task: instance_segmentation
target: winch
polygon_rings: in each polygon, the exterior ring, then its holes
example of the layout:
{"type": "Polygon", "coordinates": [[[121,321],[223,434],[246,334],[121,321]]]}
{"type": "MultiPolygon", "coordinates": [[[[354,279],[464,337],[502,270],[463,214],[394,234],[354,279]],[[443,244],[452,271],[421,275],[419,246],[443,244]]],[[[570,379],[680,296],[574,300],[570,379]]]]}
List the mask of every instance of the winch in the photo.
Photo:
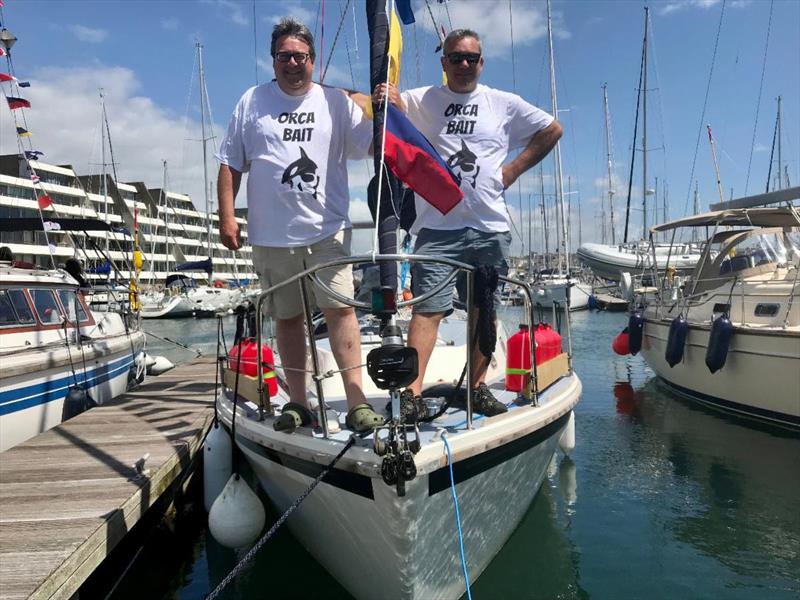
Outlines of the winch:
{"type": "Polygon", "coordinates": [[[370,351],[367,357],[367,372],[378,388],[388,390],[391,401],[391,420],[374,431],[374,449],[377,455],[384,456],[381,467],[381,475],[387,485],[396,486],[398,496],[405,496],[405,482],[413,479],[416,475],[417,471],[413,456],[420,448],[419,430],[416,422],[406,423],[400,411],[400,390],[414,381],[418,375],[418,357],[416,349],[405,346],[400,327],[396,324],[394,314],[383,319],[385,324],[381,332],[382,345],[370,351]],[[386,430],[387,435],[383,440],[379,434],[381,430],[386,430]]]}

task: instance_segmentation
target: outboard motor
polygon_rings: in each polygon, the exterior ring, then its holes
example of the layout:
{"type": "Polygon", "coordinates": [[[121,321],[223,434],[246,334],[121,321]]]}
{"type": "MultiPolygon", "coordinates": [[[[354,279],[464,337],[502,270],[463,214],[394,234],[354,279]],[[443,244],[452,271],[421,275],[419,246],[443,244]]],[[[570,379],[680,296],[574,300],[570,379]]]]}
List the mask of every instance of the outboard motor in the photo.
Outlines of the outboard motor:
{"type": "Polygon", "coordinates": [[[671,368],[683,360],[684,350],[686,341],[688,334],[688,323],[682,314],[671,321],[665,353],[665,359],[671,368]]]}
{"type": "Polygon", "coordinates": [[[727,313],[722,313],[713,323],[711,328],[707,350],[705,358],[705,363],[712,374],[721,369],[725,364],[730,344],[734,329],[727,313]]]}
{"type": "Polygon", "coordinates": [[[641,350],[642,344],[644,320],[639,309],[630,314],[628,326],[629,346],[629,351],[631,355],[636,355],[641,350]]]}

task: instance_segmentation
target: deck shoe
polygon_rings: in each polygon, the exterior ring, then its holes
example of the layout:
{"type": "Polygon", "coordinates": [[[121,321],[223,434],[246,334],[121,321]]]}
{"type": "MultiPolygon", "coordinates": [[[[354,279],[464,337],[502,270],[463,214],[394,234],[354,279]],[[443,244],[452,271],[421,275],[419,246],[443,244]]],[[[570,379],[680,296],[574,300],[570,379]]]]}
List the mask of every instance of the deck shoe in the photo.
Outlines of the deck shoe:
{"type": "Polygon", "coordinates": [[[312,424],[313,416],[309,409],[297,403],[289,402],[284,405],[281,413],[274,421],[273,426],[276,431],[283,431],[287,433],[292,433],[297,427],[312,424]]]}
{"type": "Polygon", "coordinates": [[[373,429],[383,424],[384,419],[374,411],[371,405],[367,403],[362,403],[351,408],[348,412],[345,421],[346,426],[353,431],[357,433],[362,433],[373,429]]]}
{"type": "Polygon", "coordinates": [[[506,406],[494,397],[487,385],[481,382],[473,391],[472,396],[472,411],[479,413],[489,417],[504,413],[508,410],[506,406]]]}
{"type": "MultiPolygon", "coordinates": [[[[404,422],[411,423],[419,421],[427,417],[427,408],[422,396],[413,394],[411,390],[407,388],[402,391],[400,395],[400,412],[401,418],[404,422]]],[[[391,415],[391,400],[386,406],[386,412],[391,415]]]]}

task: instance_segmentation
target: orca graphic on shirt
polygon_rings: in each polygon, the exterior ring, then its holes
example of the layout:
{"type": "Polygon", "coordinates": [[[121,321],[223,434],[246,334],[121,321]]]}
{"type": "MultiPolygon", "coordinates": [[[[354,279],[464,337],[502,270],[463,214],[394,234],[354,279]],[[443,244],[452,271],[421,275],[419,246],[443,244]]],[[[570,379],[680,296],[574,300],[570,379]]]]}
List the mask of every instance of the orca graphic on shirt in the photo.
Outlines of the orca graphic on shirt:
{"type": "Polygon", "coordinates": [[[480,166],[476,164],[477,160],[477,156],[473,153],[462,139],[461,142],[461,150],[448,157],[447,164],[453,171],[460,186],[464,178],[474,190],[476,186],[477,177],[480,171],[480,166]]]}
{"type": "Polygon", "coordinates": [[[282,176],[281,182],[289,185],[291,189],[294,189],[295,182],[299,191],[310,191],[313,198],[317,199],[317,190],[320,181],[320,177],[317,173],[317,164],[312,160],[308,156],[302,147],[299,147],[300,151],[300,158],[289,164],[285,170],[282,176]]]}

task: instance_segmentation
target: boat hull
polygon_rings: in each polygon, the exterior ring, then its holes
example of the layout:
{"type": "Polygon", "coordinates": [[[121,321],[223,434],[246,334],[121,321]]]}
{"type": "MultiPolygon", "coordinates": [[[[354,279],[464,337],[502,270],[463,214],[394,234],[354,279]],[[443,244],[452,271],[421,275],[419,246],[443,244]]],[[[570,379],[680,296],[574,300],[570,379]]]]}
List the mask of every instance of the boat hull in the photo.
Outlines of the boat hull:
{"type": "MultiPolygon", "coordinates": [[[[339,486],[321,483],[287,521],[292,532],[309,552],[357,599],[450,599],[460,597],[465,590],[448,468],[443,467],[407,483],[406,496],[400,497],[379,478],[350,474],[351,478],[340,478],[339,486]]],[[[481,574],[517,527],[543,481],[571,412],[523,437],[467,460],[456,463],[454,469],[466,560],[471,583],[481,574]]],[[[280,512],[285,511],[310,484],[313,476],[321,467],[313,463],[299,465],[298,459],[267,450],[251,441],[239,438],[238,442],[268,495],[280,512]]]]}
{"type": "Polygon", "coordinates": [[[142,318],[154,319],[157,318],[186,318],[194,316],[195,311],[197,307],[190,299],[182,295],[178,295],[159,301],[152,302],[147,299],[143,299],[142,303],[141,314],[142,318]]]}
{"type": "MultiPolygon", "coordinates": [[[[635,273],[648,272],[652,269],[652,255],[648,248],[637,251],[626,251],[615,246],[608,246],[600,244],[584,244],[576,252],[579,261],[589,267],[596,276],[608,280],[619,282],[623,272],[635,273]]],[[[682,249],[681,253],[668,254],[662,246],[657,253],[657,262],[658,272],[663,274],[669,257],[669,264],[680,274],[687,274],[693,271],[700,257],[699,253],[682,249]]]]}
{"type": "Polygon", "coordinates": [[[10,365],[3,369],[6,373],[13,371],[13,375],[0,378],[0,452],[16,445],[63,422],[65,399],[69,390],[76,382],[87,390],[91,398],[98,404],[102,404],[126,392],[137,367],[136,359],[144,344],[144,333],[135,331],[128,337],[103,341],[105,350],[98,352],[85,351],[83,355],[75,346],[71,348],[72,361],[61,360],[60,354],[66,354],[67,350],[62,348],[45,353],[39,350],[30,351],[39,355],[36,361],[27,367],[16,368],[10,365]],[[42,368],[47,365],[55,365],[48,368],[42,368]]]}
{"type": "MultiPolygon", "coordinates": [[[[566,280],[557,281],[545,281],[533,284],[533,298],[535,304],[545,308],[553,308],[554,302],[561,309],[566,306],[566,295],[567,285],[566,280]]],[[[592,294],[592,290],[591,286],[580,282],[572,282],[570,290],[570,301],[569,303],[570,311],[575,311],[588,309],[589,305],[589,298],[592,294]]]]}
{"type": "Polygon", "coordinates": [[[682,395],[711,406],[786,426],[800,427],[800,336],[795,332],[775,333],[759,333],[756,328],[735,328],[725,366],[713,375],[704,363],[711,328],[695,325],[690,326],[682,361],[670,369],[665,357],[670,320],[645,319],[642,353],[648,364],[664,382],[682,395]]]}

